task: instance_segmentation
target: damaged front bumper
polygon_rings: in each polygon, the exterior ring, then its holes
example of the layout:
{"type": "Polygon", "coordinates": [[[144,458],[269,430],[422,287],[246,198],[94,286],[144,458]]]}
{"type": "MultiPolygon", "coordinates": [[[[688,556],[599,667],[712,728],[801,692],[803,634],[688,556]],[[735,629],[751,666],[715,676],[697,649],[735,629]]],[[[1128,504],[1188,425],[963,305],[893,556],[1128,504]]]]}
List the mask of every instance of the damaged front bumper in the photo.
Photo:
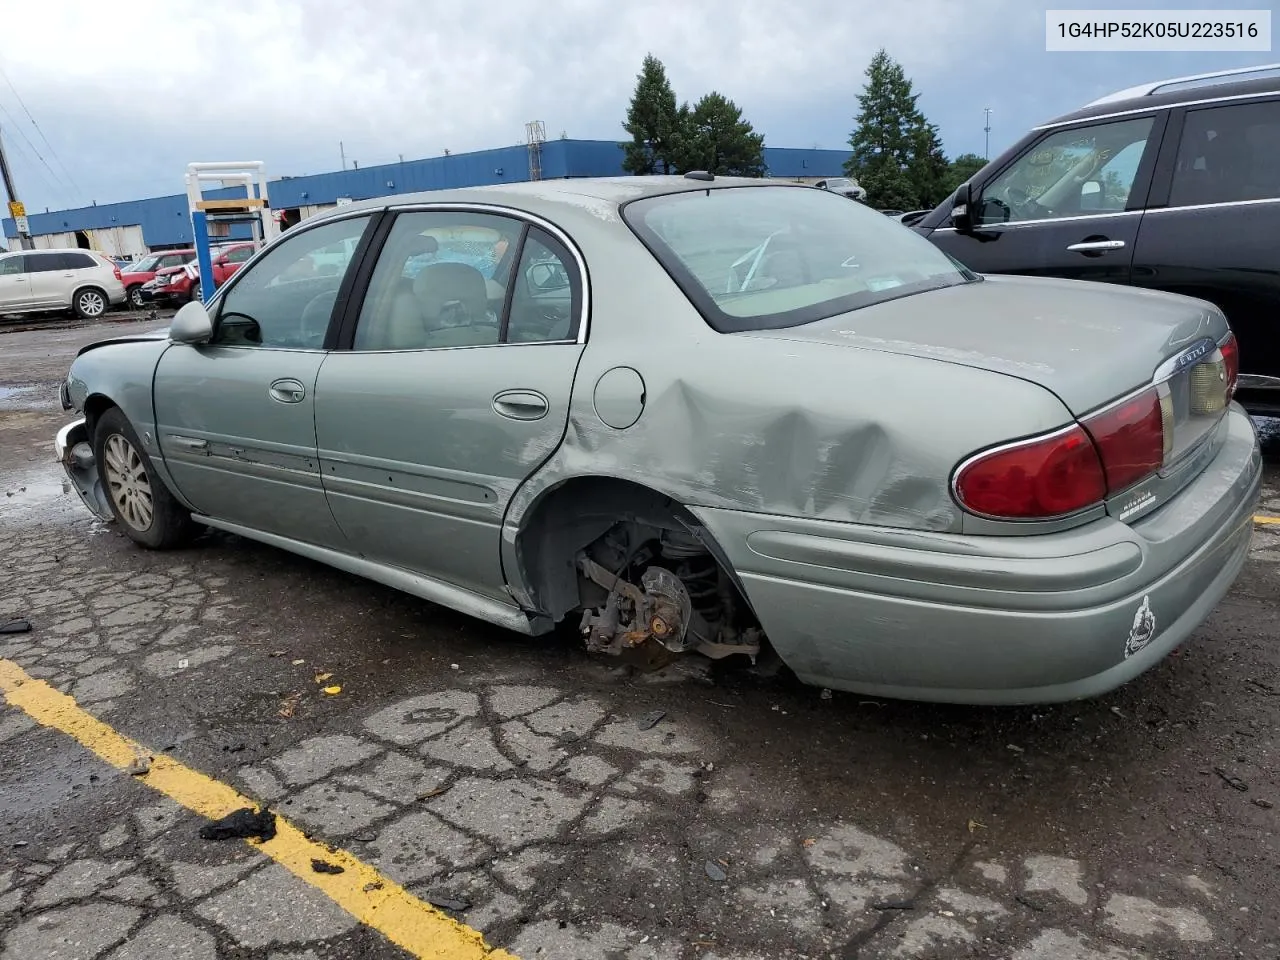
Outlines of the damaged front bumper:
{"type": "Polygon", "coordinates": [[[112,520],[113,516],[106,493],[101,482],[85,418],[79,418],[60,429],[55,438],[55,450],[59,462],[63,467],[72,486],[86,507],[94,514],[103,520],[112,520]]]}

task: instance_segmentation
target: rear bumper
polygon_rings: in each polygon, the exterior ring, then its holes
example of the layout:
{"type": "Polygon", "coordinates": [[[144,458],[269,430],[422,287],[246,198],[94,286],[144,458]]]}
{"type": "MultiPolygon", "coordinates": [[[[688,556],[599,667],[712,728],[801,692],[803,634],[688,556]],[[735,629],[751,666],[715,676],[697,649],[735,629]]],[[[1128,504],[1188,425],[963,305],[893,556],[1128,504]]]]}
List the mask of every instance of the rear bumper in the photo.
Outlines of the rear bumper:
{"type": "Polygon", "coordinates": [[[700,508],[695,510],[727,553],[773,646],[785,662],[807,683],[884,697],[983,704],[1050,702],[1095,696],[1121,685],[1151,667],[1194,632],[1230,588],[1246,559],[1263,467],[1252,421],[1236,406],[1227,417],[1223,447],[1201,475],[1169,503],[1131,526],[1107,518],[1061,534],[1019,537],[968,536],[909,531],[700,508]]]}

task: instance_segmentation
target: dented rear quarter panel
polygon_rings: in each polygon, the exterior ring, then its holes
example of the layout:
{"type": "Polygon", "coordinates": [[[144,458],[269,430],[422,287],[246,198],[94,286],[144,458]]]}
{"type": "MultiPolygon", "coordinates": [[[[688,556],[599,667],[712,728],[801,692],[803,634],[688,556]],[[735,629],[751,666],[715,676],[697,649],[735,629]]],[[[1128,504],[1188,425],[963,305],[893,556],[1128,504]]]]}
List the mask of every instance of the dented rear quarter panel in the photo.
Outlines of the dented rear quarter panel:
{"type": "MultiPolygon", "coordinates": [[[[603,476],[627,480],[654,490],[690,508],[705,507],[924,531],[961,532],[965,519],[950,494],[949,477],[957,462],[981,447],[1071,423],[1071,413],[1053,393],[1026,380],[938,360],[750,334],[721,334],[712,329],[629,228],[605,207],[568,212],[558,204],[544,213],[578,240],[590,272],[591,312],[588,342],[577,371],[564,441],[546,463],[518,489],[503,524],[504,567],[518,601],[531,604],[517,547],[520,530],[545,494],[571,478],[603,476]],[[617,367],[630,367],[644,380],[644,404],[638,421],[622,430],[605,424],[597,410],[596,389],[603,375],[617,367]]],[[[918,310],[929,310],[930,294],[910,298],[918,310]]]]}

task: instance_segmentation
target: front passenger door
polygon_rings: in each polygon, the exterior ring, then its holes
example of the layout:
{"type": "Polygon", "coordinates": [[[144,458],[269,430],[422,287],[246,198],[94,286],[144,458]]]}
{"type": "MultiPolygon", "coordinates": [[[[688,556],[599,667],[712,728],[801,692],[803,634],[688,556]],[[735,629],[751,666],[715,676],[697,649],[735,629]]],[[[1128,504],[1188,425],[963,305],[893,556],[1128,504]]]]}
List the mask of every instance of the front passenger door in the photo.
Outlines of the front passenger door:
{"type": "Polygon", "coordinates": [[[971,229],[938,228],[930,236],[931,242],[979,273],[1037,275],[1128,284],[1133,253],[1164,121],[1163,113],[1056,130],[1047,134],[984,185],[974,199],[971,229]]]}
{"type": "Polygon", "coordinates": [[[21,310],[30,306],[31,298],[31,288],[29,276],[24,269],[24,255],[19,254],[0,258],[0,315],[7,310],[21,310]]]}
{"type": "Polygon", "coordinates": [[[296,265],[322,248],[363,235],[372,218],[366,214],[332,221],[291,234],[233,282],[208,308],[214,313],[214,337],[204,345],[172,344],[160,359],[155,375],[154,390],[159,445],[177,487],[202,515],[320,546],[341,547],[344,541],[329,512],[322,487],[316,449],[314,393],[317,375],[326,356],[325,338],[341,284],[354,256],[333,276],[295,280],[296,265]]]}

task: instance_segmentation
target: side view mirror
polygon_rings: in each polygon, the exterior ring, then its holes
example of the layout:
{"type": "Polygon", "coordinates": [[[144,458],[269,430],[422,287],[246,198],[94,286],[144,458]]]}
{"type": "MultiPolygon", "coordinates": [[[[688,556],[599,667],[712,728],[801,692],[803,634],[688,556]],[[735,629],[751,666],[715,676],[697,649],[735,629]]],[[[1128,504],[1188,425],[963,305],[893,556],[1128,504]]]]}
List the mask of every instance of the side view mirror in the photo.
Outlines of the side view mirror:
{"type": "Polygon", "coordinates": [[[970,183],[965,183],[958,188],[953,198],[950,219],[952,226],[958,231],[969,231],[973,225],[973,192],[970,183]]]}
{"type": "Polygon", "coordinates": [[[193,300],[181,307],[174,316],[169,329],[169,339],[177,343],[196,344],[207,342],[211,338],[213,331],[212,321],[202,302],[193,300]]]}

